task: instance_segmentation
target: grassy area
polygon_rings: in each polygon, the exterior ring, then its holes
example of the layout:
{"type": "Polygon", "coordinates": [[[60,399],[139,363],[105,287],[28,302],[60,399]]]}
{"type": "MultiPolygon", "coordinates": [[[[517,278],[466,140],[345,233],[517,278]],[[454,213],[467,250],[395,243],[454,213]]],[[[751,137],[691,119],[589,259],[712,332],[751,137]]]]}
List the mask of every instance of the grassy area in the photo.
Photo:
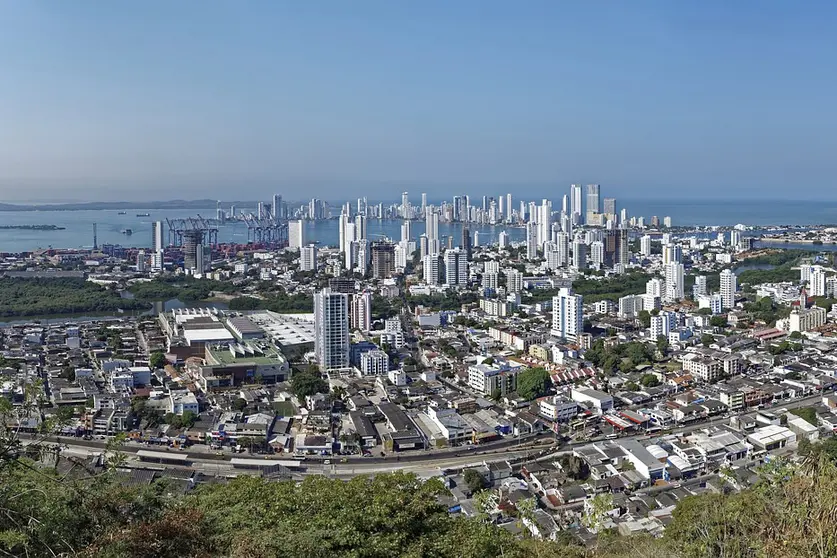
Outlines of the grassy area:
{"type": "Polygon", "coordinates": [[[290,416],[294,416],[297,412],[293,404],[289,401],[282,401],[280,402],[274,402],[272,405],[274,411],[277,415],[286,417],[290,416]]]}

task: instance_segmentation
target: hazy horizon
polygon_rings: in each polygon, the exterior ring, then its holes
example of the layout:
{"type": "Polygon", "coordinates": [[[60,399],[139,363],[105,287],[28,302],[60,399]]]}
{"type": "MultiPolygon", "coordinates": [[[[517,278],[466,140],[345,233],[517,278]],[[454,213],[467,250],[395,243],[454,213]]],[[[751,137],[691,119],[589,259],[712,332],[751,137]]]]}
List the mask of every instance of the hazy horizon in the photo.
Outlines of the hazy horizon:
{"type": "Polygon", "coordinates": [[[828,70],[837,51],[837,4],[796,4],[774,1],[675,3],[656,0],[636,4],[613,1],[571,4],[540,0],[519,4],[495,1],[396,3],[382,0],[285,4],[271,2],[213,3],[151,1],[135,4],[80,1],[0,4],[0,48],[8,54],[0,85],[0,202],[115,201],[126,199],[265,199],[276,191],[288,199],[396,199],[403,189],[446,199],[457,193],[498,195],[510,190],[517,199],[559,199],[572,182],[601,183],[603,196],[625,199],[827,199],[835,196],[837,115],[833,109],[837,80],[828,70]]]}

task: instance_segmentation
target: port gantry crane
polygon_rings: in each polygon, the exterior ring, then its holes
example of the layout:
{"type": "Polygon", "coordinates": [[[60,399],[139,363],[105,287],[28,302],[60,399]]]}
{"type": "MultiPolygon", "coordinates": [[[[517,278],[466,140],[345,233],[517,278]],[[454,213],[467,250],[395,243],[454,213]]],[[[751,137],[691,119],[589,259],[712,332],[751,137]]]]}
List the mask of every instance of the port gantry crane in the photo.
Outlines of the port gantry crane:
{"type": "Polygon", "coordinates": [[[196,217],[180,218],[171,219],[166,217],[166,221],[168,228],[168,242],[169,246],[182,246],[184,243],[184,235],[189,236],[193,236],[200,232],[202,238],[206,239],[207,243],[213,246],[217,246],[218,242],[218,229],[220,222],[216,219],[205,219],[198,214],[196,217]]]}
{"type": "Polygon", "coordinates": [[[273,247],[282,247],[287,246],[288,240],[288,225],[287,221],[274,219],[273,216],[259,217],[251,213],[243,215],[243,219],[247,227],[247,236],[248,242],[264,244],[267,244],[273,247]]]}

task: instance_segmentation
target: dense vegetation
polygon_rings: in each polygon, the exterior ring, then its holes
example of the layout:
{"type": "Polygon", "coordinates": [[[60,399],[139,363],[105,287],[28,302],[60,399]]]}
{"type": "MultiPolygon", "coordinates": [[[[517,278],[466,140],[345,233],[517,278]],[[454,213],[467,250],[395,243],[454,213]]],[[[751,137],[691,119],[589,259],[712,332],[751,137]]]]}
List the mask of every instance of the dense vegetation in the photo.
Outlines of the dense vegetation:
{"type": "Polygon", "coordinates": [[[640,271],[633,271],[629,273],[600,279],[580,278],[573,282],[573,289],[576,294],[583,295],[585,304],[604,300],[616,301],[623,296],[645,292],[646,283],[652,276],[640,271]]]}
{"type": "Polygon", "coordinates": [[[654,357],[654,350],[647,344],[637,341],[605,347],[603,340],[597,340],[584,354],[584,358],[610,374],[620,371],[625,373],[633,371],[637,366],[652,362],[654,357]]]}
{"type": "Polygon", "coordinates": [[[313,312],[313,297],[305,294],[295,294],[289,295],[283,291],[275,293],[271,293],[263,298],[259,298],[248,296],[241,296],[234,298],[229,301],[229,306],[230,310],[244,311],[261,310],[268,310],[280,313],[309,313],[313,312]]]}
{"type": "Polygon", "coordinates": [[[205,279],[197,279],[187,276],[166,276],[156,278],[150,281],[143,281],[132,284],[128,290],[139,300],[150,301],[158,301],[176,299],[187,302],[204,300],[211,297],[212,293],[217,292],[230,294],[235,292],[236,288],[232,283],[205,279]]]}
{"type": "Polygon", "coordinates": [[[409,296],[408,300],[410,304],[424,306],[432,310],[446,311],[447,310],[459,310],[463,304],[472,304],[478,302],[479,298],[477,293],[448,291],[443,295],[423,295],[409,296]]]}
{"type": "Polygon", "coordinates": [[[0,279],[0,317],[29,316],[88,312],[92,313],[114,311],[121,309],[146,309],[148,305],[139,301],[122,299],[119,294],[100,285],[77,278],[13,278],[5,277],[0,279]]]}
{"type": "MultiPolygon", "coordinates": [[[[837,555],[837,529],[833,518],[837,496],[836,444],[831,441],[821,444],[803,444],[804,461],[795,467],[779,460],[765,466],[757,486],[739,493],[707,493],[680,501],[662,539],[622,538],[603,531],[594,547],[585,548],[565,536],[554,542],[515,537],[487,521],[482,513],[471,519],[449,515],[447,505],[438,498],[447,492],[438,480],[423,482],[409,474],[401,473],[355,478],[348,482],[317,476],[308,477],[302,482],[271,482],[261,478],[241,477],[224,484],[202,486],[184,497],[162,482],[140,486],[123,484],[116,469],[94,478],[81,469],[68,476],[37,468],[25,460],[4,459],[0,468],[0,549],[3,555],[37,558],[58,556],[162,558],[199,557],[263,558],[276,557],[433,557],[480,558],[488,556],[551,558],[756,558],[829,557],[837,555]]],[[[565,469],[572,478],[585,478],[587,471],[564,460],[565,469]]],[[[479,479],[469,473],[467,483],[479,490],[479,479]]],[[[527,518],[526,506],[520,505],[518,515],[527,518]]],[[[584,517],[584,524],[596,523],[596,517],[584,517]]],[[[476,498],[478,511],[485,498],[476,498]]]]}
{"type": "Polygon", "coordinates": [[[546,394],[552,383],[549,373],[544,368],[538,367],[525,369],[518,374],[517,387],[517,391],[520,396],[527,400],[532,400],[546,394]]]}

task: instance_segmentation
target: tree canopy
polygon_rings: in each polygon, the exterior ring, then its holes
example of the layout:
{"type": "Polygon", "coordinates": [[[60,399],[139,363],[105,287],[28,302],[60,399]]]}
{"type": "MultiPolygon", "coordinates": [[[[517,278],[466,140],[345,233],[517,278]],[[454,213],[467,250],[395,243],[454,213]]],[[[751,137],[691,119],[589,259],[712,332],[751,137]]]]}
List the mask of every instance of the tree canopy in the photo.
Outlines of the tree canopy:
{"type": "Polygon", "coordinates": [[[526,400],[531,400],[546,394],[551,384],[551,379],[549,373],[544,368],[536,367],[524,370],[518,374],[517,383],[517,393],[526,400]]]}

